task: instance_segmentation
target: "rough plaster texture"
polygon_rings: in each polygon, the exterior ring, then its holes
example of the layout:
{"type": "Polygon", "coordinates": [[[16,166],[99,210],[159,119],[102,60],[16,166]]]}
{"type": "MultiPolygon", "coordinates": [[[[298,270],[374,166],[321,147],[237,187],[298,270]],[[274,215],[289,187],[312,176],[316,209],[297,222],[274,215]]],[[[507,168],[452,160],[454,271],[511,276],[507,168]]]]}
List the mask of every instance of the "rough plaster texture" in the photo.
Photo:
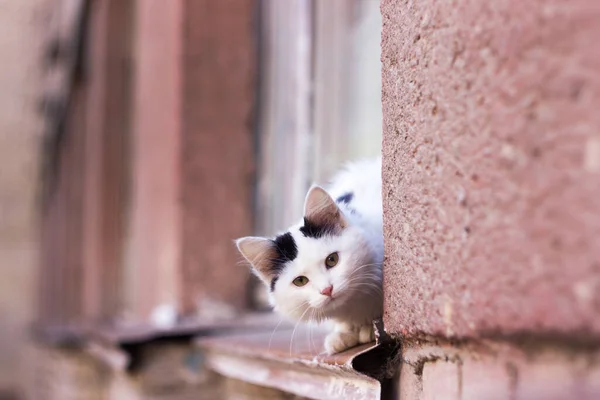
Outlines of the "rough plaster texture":
{"type": "Polygon", "coordinates": [[[600,23],[600,2],[593,0],[558,1],[520,0],[393,1],[382,0],[383,21],[382,45],[384,137],[383,141],[386,254],[385,265],[385,328],[392,333],[412,335],[423,333],[466,337],[523,332],[600,336],[600,90],[600,23]]]}
{"type": "Polygon", "coordinates": [[[183,268],[184,304],[187,311],[225,310],[229,307],[243,307],[246,302],[245,293],[249,270],[238,265],[238,256],[232,240],[252,231],[253,145],[253,110],[256,85],[256,57],[254,25],[255,0],[233,0],[216,2],[211,0],[187,0],[185,4],[183,74],[182,196],[183,211],[183,268]],[[213,308],[218,301],[225,307],[213,308]]]}

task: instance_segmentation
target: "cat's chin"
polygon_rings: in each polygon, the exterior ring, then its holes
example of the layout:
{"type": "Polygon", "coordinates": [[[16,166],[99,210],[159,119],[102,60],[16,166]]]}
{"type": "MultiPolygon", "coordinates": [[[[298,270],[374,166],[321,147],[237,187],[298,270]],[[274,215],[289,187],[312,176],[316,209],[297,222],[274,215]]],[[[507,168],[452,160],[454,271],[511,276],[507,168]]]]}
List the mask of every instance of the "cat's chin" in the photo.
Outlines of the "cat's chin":
{"type": "Polygon", "coordinates": [[[327,300],[323,301],[321,305],[317,308],[319,312],[323,315],[328,318],[333,316],[347,305],[347,300],[344,295],[340,295],[335,297],[329,298],[327,300]]]}

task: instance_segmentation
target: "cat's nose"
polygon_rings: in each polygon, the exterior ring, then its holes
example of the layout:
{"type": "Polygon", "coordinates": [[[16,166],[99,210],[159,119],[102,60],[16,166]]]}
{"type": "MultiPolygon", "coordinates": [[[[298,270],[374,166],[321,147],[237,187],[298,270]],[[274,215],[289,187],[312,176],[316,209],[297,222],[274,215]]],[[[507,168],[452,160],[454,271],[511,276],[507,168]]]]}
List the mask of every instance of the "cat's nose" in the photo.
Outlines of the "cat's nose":
{"type": "Polygon", "coordinates": [[[321,289],[321,294],[331,297],[333,289],[333,287],[334,286],[330,285],[328,286],[322,290],[321,289]]]}

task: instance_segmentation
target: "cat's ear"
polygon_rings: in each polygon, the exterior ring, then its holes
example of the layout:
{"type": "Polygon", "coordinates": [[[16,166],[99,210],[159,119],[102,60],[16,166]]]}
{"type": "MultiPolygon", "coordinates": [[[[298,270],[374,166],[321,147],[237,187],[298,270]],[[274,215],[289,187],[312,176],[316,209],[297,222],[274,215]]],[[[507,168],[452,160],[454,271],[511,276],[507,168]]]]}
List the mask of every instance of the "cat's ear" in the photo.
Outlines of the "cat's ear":
{"type": "Polygon", "coordinates": [[[250,263],[256,275],[268,284],[272,278],[272,261],[274,257],[275,249],[275,245],[272,240],[261,237],[244,237],[236,240],[236,246],[245,259],[250,263]]]}
{"type": "Polygon", "coordinates": [[[342,213],[333,199],[323,188],[313,185],[309,190],[305,200],[304,209],[304,215],[305,219],[316,225],[337,227],[342,229],[347,226],[347,222],[342,213]]]}

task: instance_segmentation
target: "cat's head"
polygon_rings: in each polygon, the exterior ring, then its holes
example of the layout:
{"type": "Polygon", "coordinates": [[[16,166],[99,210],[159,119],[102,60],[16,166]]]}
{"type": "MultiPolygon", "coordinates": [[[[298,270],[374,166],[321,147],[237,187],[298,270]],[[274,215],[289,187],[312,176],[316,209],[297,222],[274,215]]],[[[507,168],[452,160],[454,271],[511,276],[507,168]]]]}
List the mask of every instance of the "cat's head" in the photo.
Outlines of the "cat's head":
{"type": "Polygon", "coordinates": [[[269,290],[271,303],[277,311],[293,319],[312,320],[319,320],[331,317],[348,305],[350,299],[358,293],[368,292],[370,285],[375,285],[380,279],[380,275],[373,272],[372,265],[382,260],[376,260],[376,255],[360,227],[353,223],[353,217],[349,211],[344,212],[325,190],[314,185],[309,191],[305,200],[303,221],[291,227],[288,232],[279,235],[274,238],[252,237],[244,237],[236,241],[239,251],[252,266],[253,271],[265,284],[269,290]]]}

